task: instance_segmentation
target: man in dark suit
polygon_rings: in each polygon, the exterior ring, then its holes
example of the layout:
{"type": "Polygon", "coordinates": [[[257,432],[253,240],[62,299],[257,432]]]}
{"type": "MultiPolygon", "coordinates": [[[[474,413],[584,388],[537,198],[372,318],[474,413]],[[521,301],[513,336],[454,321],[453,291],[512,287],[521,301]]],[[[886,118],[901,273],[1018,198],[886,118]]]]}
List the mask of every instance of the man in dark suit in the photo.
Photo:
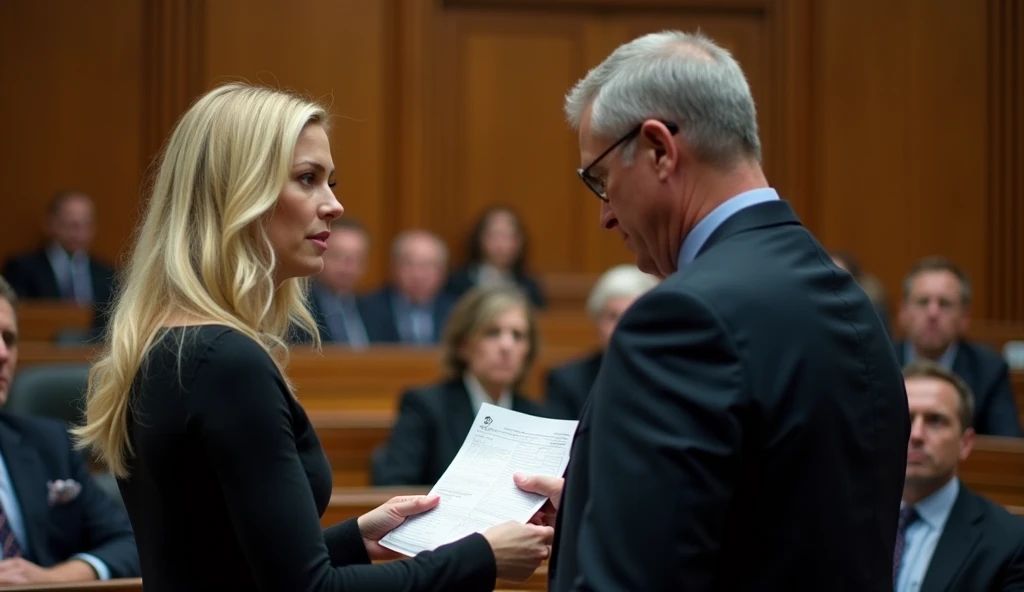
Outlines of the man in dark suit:
{"type": "MultiPolygon", "coordinates": [[[[705,591],[720,590],[874,592],[891,589],[892,556],[905,468],[909,424],[904,384],[892,345],[869,299],[851,276],[834,265],[828,254],[769,185],[762,174],[754,102],[737,61],[703,35],[665,32],[644,36],[619,48],[570,92],[565,103],[570,120],[579,131],[583,180],[602,201],[602,226],[618,230],[642,270],[666,279],[636,301],[618,322],[578,428],[557,516],[556,538],[549,568],[552,591],[583,590],[705,591]]],[[[557,495],[557,478],[516,480],[521,488],[557,495]]]]}
{"type": "Polygon", "coordinates": [[[974,428],[979,434],[1015,437],[1024,437],[1012,388],[1008,366],[1001,356],[984,345],[971,343],[964,339],[970,320],[969,312],[972,296],[971,284],[966,274],[949,260],[939,257],[928,257],[917,263],[905,277],[899,319],[906,336],[906,340],[896,343],[896,353],[902,365],[918,359],[930,360],[960,376],[970,386],[975,402],[974,428]]]}
{"type": "Polygon", "coordinates": [[[969,386],[959,377],[931,361],[918,360],[904,369],[911,421],[906,479],[894,557],[894,588],[896,592],[1024,591],[1024,520],[1012,515],[1003,508],[968,490],[956,477],[958,464],[970,455],[976,432],[971,428],[973,399],[969,386]]]}
{"type": "Polygon", "coordinates": [[[636,299],[657,284],[656,278],[639,270],[636,266],[627,264],[616,266],[602,274],[591,290],[586,305],[588,315],[594,322],[600,346],[599,350],[581,359],[570,362],[550,370],[546,379],[545,405],[550,417],[577,420],[600,369],[602,356],[618,320],[636,299]]]}
{"type": "MultiPolygon", "coordinates": [[[[74,451],[65,426],[57,421],[0,411],[0,569],[0,584],[64,582],[139,576],[139,561],[131,526],[127,516],[93,480],[81,455],[74,451]]],[[[17,362],[17,329],[13,290],[0,276],[0,407],[5,403],[17,362]]]]}
{"type": "Polygon", "coordinates": [[[331,224],[328,248],[323,257],[323,269],[314,279],[311,287],[310,308],[319,328],[322,342],[347,345],[359,349],[369,345],[369,337],[364,323],[365,305],[356,294],[357,285],[365,273],[369,249],[369,234],[360,223],[347,217],[335,219],[331,224]]]}
{"type": "Polygon", "coordinates": [[[421,230],[410,230],[397,235],[392,246],[392,283],[365,298],[363,302],[364,321],[371,343],[398,343],[425,346],[437,345],[454,302],[443,290],[447,271],[448,251],[443,241],[432,233],[421,230]]]}
{"type": "Polygon", "coordinates": [[[49,203],[46,227],[49,241],[45,248],[9,259],[2,273],[20,298],[26,300],[64,300],[93,308],[95,312],[92,331],[94,337],[102,332],[106,324],[114,293],[115,273],[112,267],[89,254],[95,232],[94,206],[91,198],[80,191],[59,192],[49,203]]]}

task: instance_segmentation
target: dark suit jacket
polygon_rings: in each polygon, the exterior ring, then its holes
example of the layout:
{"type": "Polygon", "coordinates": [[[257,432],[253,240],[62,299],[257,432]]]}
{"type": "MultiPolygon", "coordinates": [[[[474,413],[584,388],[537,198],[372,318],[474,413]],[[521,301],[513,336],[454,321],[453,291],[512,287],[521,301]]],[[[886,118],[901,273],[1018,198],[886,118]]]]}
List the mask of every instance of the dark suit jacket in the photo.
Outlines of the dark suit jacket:
{"type": "Polygon", "coordinates": [[[54,420],[0,411],[0,446],[22,515],[28,538],[25,558],[44,567],[56,565],[79,553],[91,554],[105,563],[114,577],[136,577],[140,575],[139,559],[131,526],[127,516],[93,480],[81,455],[74,451],[64,424],[54,420]],[[82,486],[76,498],[62,504],[49,505],[47,481],[74,479],[82,486]]]}
{"type": "MultiPolygon", "coordinates": [[[[397,293],[394,288],[389,286],[365,297],[361,302],[361,311],[365,327],[371,343],[402,343],[401,334],[399,330],[394,301],[397,293]]],[[[435,300],[433,308],[433,320],[434,342],[439,340],[454,302],[448,294],[441,292],[435,300]]]]}
{"type": "MultiPolygon", "coordinates": [[[[337,342],[337,336],[333,335],[330,326],[326,321],[324,310],[325,306],[321,300],[320,293],[315,289],[310,292],[309,305],[310,311],[319,329],[321,340],[324,344],[337,342]]],[[[365,306],[362,298],[357,297],[355,301],[357,310],[365,328],[366,324],[365,319],[367,315],[365,306]]],[[[311,336],[302,334],[302,338],[297,338],[296,341],[305,342],[311,341],[311,336]]],[[[368,339],[370,330],[366,329],[368,339]]]]}
{"type": "MultiPolygon", "coordinates": [[[[62,295],[55,275],[45,250],[40,250],[13,258],[6,263],[2,274],[15,291],[19,298],[27,300],[40,299],[61,299],[62,295]]],[[[108,321],[115,293],[115,272],[113,268],[90,256],[89,261],[93,302],[95,314],[89,338],[97,338],[104,330],[108,321]]]]}
{"type": "MultiPolygon", "coordinates": [[[[476,271],[472,268],[464,268],[449,275],[446,291],[451,295],[452,299],[457,301],[461,296],[476,285],[476,271]]],[[[524,273],[516,275],[515,280],[519,288],[524,292],[535,307],[541,309],[546,308],[546,297],[539,283],[532,277],[524,273]]]]}
{"type": "Polygon", "coordinates": [[[1024,521],[1010,514],[1003,508],[971,492],[961,483],[959,492],[927,570],[920,592],[1003,592],[1024,590],[1024,521]]]}
{"type": "Polygon", "coordinates": [[[603,352],[599,351],[581,359],[551,369],[546,378],[546,396],[545,405],[549,416],[554,418],[574,420],[578,420],[581,412],[600,369],[603,352]]]}
{"type": "Polygon", "coordinates": [[[574,442],[549,570],[552,590],[735,591],[890,592],[897,521],[904,480],[909,419],[904,382],[892,346],[869,299],[849,274],[840,271],[783,200],[750,206],[729,218],[712,233],[694,260],[636,301],[619,321],[582,416],[574,442]]]}
{"type": "MultiPolygon", "coordinates": [[[[951,370],[963,379],[972,390],[975,402],[974,427],[978,434],[1014,437],[1024,437],[1024,432],[1020,424],[1015,397],[1010,380],[1008,364],[998,354],[982,344],[974,344],[961,340],[958,344],[957,352],[951,370]]],[[[897,357],[901,365],[906,363],[906,343],[902,341],[895,344],[897,357]]]]}
{"type": "MultiPolygon", "coordinates": [[[[471,428],[475,415],[468,390],[461,378],[432,386],[408,391],[402,395],[398,416],[387,443],[375,452],[372,463],[372,482],[374,486],[397,485],[433,485],[440,478],[459,450],[471,428]]],[[[543,407],[520,394],[513,393],[512,410],[537,416],[544,416],[543,407]]]]}

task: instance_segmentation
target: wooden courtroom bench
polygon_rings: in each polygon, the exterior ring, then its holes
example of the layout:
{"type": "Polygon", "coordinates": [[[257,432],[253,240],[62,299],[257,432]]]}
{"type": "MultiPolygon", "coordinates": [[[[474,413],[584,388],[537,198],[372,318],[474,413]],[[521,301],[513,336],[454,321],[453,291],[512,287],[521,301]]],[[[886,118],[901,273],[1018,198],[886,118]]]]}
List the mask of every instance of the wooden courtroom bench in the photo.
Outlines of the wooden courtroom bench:
{"type": "Polygon", "coordinates": [[[142,592],[143,588],[141,578],[118,578],[109,580],[72,583],[4,586],[2,589],[6,592],[135,592],[142,592]]]}
{"type": "MultiPolygon", "coordinates": [[[[321,353],[307,347],[293,348],[287,371],[296,386],[298,398],[308,411],[393,411],[397,406],[398,398],[404,390],[437,382],[442,376],[439,352],[436,348],[382,347],[358,351],[335,347],[325,347],[321,353]]],[[[49,343],[27,342],[19,346],[19,368],[51,363],[91,362],[99,352],[90,347],[58,347],[49,343]]],[[[543,398],[543,376],[550,367],[588,354],[588,349],[579,347],[545,347],[523,385],[523,393],[537,399],[543,398]]]]}
{"type": "Polygon", "coordinates": [[[66,331],[85,332],[91,328],[94,310],[90,307],[82,307],[62,301],[54,301],[22,301],[18,303],[18,322],[21,341],[40,341],[51,342],[55,340],[59,334],[66,331]]]}
{"type": "Polygon", "coordinates": [[[964,483],[975,492],[1005,506],[1024,506],[1024,439],[1020,439],[985,436],[977,436],[972,454],[960,465],[959,476],[964,483]]]}

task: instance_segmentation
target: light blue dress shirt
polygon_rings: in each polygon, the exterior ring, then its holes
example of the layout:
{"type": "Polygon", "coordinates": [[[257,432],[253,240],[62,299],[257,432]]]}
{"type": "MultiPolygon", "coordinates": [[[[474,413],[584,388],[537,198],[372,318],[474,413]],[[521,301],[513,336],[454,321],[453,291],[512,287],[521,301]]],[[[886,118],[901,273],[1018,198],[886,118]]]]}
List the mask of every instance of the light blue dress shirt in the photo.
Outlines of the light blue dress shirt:
{"type": "MultiPolygon", "coordinates": [[[[906,528],[904,552],[896,583],[895,592],[915,592],[919,591],[950,513],[959,493],[959,481],[955,476],[951,481],[935,492],[914,505],[919,518],[906,528]]],[[[905,506],[901,502],[901,509],[905,506]]]]}
{"type": "Polygon", "coordinates": [[[741,210],[757,204],[781,199],[773,188],[761,188],[745,192],[731,198],[721,204],[713,210],[695,226],[685,238],[680,251],[678,262],[678,269],[692,262],[701,248],[716,229],[728,219],[741,210]]]}
{"type": "MultiPolygon", "coordinates": [[[[23,550],[28,550],[28,539],[23,518],[10,476],[3,455],[0,453],[0,500],[2,504],[12,531],[23,550]]],[[[83,553],[74,555],[70,558],[84,561],[93,567],[101,580],[110,579],[110,571],[104,562],[95,556],[83,553]]],[[[2,558],[2,549],[0,549],[0,558],[2,558]]]]}
{"type": "MultiPolygon", "coordinates": [[[[952,372],[952,368],[958,351],[958,344],[954,341],[939,358],[936,363],[948,371],[952,372]]],[[[907,365],[914,361],[919,357],[911,344],[908,340],[904,345],[905,360],[907,365]]]]}
{"type": "Polygon", "coordinates": [[[85,252],[67,253],[58,243],[54,243],[45,251],[55,275],[59,289],[64,296],[69,296],[81,305],[89,304],[92,300],[92,282],[89,267],[89,257],[85,252]]]}

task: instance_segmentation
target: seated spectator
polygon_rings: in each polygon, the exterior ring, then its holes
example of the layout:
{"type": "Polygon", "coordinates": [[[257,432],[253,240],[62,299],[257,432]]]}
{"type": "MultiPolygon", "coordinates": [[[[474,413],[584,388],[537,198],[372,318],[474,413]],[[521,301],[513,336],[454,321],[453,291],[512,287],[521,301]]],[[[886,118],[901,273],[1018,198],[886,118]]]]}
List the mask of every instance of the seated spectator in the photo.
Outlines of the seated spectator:
{"type": "Polygon", "coordinates": [[[456,305],[445,329],[443,344],[443,361],[447,376],[441,384],[410,390],[402,395],[396,421],[387,443],[372,456],[372,485],[432,485],[440,478],[462,445],[482,404],[487,403],[533,415],[543,415],[542,407],[519,393],[518,386],[528,372],[537,352],[537,337],[535,321],[527,297],[514,287],[493,286],[470,290],[456,305]]]}
{"type": "Polygon", "coordinates": [[[597,281],[589,294],[586,305],[588,315],[595,324],[600,346],[599,350],[579,360],[551,369],[546,377],[546,408],[551,417],[574,420],[578,419],[600,368],[603,353],[619,319],[634,301],[658,283],[657,277],[641,272],[635,265],[618,265],[605,272],[597,281]]]}
{"type": "Polygon", "coordinates": [[[964,338],[969,322],[969,311],[972,295],[971,285],[965,273],[947,259],[930,256],[914,266],[904,279],[903,296],[899,317],[906,339],[896,344],[896,353],[900,363],[905,365],[918,359],[930,360],[960,376],[973,392],[975,400],[974,429],[980,434],[1016,437],[1024,436],[1012,387],[1007,363],[995,352],[983,345],[968,342],[964,338]]]}
{"type": "Polygon", "coordinates": [[[957,376],[933,362],[921,360],[908,365],[904,371],[911,422],[905,486],[895,547],[894,568],[894,587],[896,592],[925,591],[988,591],[1019,590],[1024,578],[1024,521],[1012,515],[1000,506],[970,491],[957,477],[957,467],[971,454],[975,433],[971,427],[973,398],[969,387],[957,376]]]}
{"type": "Polygon", "coordinates": [[[22,300],[64,300],[93,308],[95,313],[91,336],[98,336],[104,329],[114,294],[115,272],[111,266],[89,255],[95,233],[94,206],[92,199],[82,192],[69,191],[56,194],[49,203],[46,226],[48,242],[42,249],[11,258],[6,264],[2,274],[22,300]]]}
{"type": "Polygon", "coordinates": [[[470,234],[467,266],[449,276],[447,291],[456,299],[473,287],[503,283],[516,285],[527,294],[535,307],[543,309],[546,305],[546,298],[539,283],[525,271],[527,244],[524,226],[516,212],[507,206],[496,206],[487,210],[481,215],[470,234]]]}
{"type": "Polygon", "coordinates": [[[885,291],[880,281],[874,276],[863,271],[857,260],[851,253],[839,251],[831,253],[832,260],[837,266],[851,274],[874,305],[887,331],[891,334],[891,326],[890,311],[885,291]]]}
{"type": "Polygon", "coordinates": [[[332,221],[330,228],[330,235],[327,240],[328,248],[323,256],[323,270],[313,278],[310,296],[310,311],[318,325],[322,342],[348,345],[354,348],[365,348],[370,342],[363,318],[365,305],[355,292],[357,285],[365,274],[369,248],[369,235],[362,225],[346,216],[332,221]]]}
{"type": "MultiPolygon", "coordinates": [[[[140,566],[135,540],[128,517],[97,484],[89,473],[85,459],[74,450],[65,425],[55,420],[0,411],[0,585],[68,582],[140,576],[140,566]]],[[[8,283],[0,276],[0,406],[5,404],[17,363],[18,333],[14,292],[8,283]]]]}
{"type": "Polygon", "coordinates": [[[371,343],[399,343],[426,346],[436,344],[454,300],[442,291],[447,268],[448,250],[444,242],[434,234],[423,230],[411,230],[400,234],[393,240],[391,265],[392,283],[363,299],[363,321],[371,343]]]}

